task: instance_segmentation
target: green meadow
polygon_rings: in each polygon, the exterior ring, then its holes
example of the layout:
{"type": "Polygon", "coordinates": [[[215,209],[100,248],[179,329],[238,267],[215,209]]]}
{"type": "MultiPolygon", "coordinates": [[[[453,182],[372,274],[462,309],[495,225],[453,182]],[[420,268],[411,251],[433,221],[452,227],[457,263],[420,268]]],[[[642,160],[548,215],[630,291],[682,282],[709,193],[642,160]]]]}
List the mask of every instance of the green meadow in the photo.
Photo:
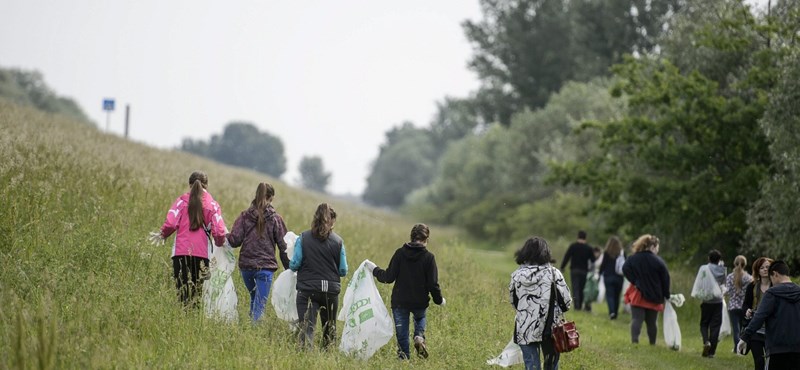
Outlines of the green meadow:
{"type": "MultiPolygon", "coordinates": [[[[269,181],[276,187],[275,205],[290,229],[298,233],[308,228],[317,203],[332,202],[339,216],[335,230],[344,238],[351,272],[367,257],[384,268],[395,249],[407,240],[411,225],[421,221],[294,188],[262,174],[223,165],[178,151],[157,149],[99,132],[79,123],[0,101],[0,234],[2,238],[0,280],[0,368],[254,368],[329,369],[381,368],[470,369],[488,368],[486,360],[499,354],[512,335],[514,311],[509,303],[507,289],[509,274],[514,270],[513,251],[518,245],[498,246],[489,251],[462,231],[433,225],[429,248],[436,256],[446,307],[432,306],[428,312],[429,359],[396,360],[394,339],[366,362],[332,351],[299,351],[286,322],[277,319],[270,304],[262,321],[252,326],[247,316],[249,300],[238,271],[233,272],[238,296],[239,323],[227,324],[206,318],[200,310],[183,310],[177,299],[171,279],[170,238],[164,247],[147,244],[146,234],[159,228],[172,201],[187,189],[188,174],[199,168],[209,173],[209,189],[222,207],[228,226],[251,201],[257,182],[269,181]]],[[[683,348],[676,352],[665,347],[661,330],[657,346],[630,345],[629,315],[621,315],[619,320],[608,321],[605,304],[596,304],[594,313],[568,312],[568,318],[576,321],[581,334],[581,349],[563,355],[560,369],[751,369],[752,359],[731,354],[732,340],[725,337],[714,360],[700,357],[699,302],[689,298],[695,267],[670,263],[674,292],[688,296],[686,304],[677,310],[683,335],[683,348]]],[[[554,257],[560,259],[569,240],[544,234],[552,243],[554,257]]],[[[388,305],[392,285],[379,284],[380,294],[388,305]]]]}

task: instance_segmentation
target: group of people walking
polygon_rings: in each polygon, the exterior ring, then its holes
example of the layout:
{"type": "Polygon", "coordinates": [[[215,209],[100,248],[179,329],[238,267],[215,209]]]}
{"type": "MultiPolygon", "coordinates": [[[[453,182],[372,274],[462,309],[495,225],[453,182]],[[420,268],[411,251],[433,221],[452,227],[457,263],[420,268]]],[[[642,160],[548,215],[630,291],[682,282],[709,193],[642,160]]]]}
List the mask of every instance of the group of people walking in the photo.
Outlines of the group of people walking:
{"type": "MultiPolygon", "coordinates": [[[[272,205],[275,195],[275,188],[267,183],[259,183],[250,206],[237,217],[230,233],[226,228],[220,207],[208,191],[208,175],[197,170],[189,176],[189,190],[174,201],[159,232],[150,233],[150,241],[160,245],[175,232],[176,236],[172,249],[173,275],[180,300],[187,307],[196,307],[204,279],[209,273],[209,245],[221,247],[227,244],[234,248],[241,247],[238,264],[244,284],[250,295],[250,317],[255,322],[262,317],[278,262],[285,268],[297,272],[297,285],[298,341],[303,348],[313,348],[313,337],[318,316],[322,327],[322,348],[328,348],[335,342],[338,296],[341,290],[341,278],[349,274],[344,240],[333,231],[337,217],[336,211],[327,203],[319,204],[314,214],[310,229],[301,233],[296,241],[290,259],[284,239],[288,229],[283,219],[272,205]]],[[[366,266],[381,283],[395,283],[392,293],[391,304],[396,326],[399,358],[409,359],[409,314],[414,316],[414,345],[419,357],[428,357],[428,350],[425,338],[426,312],[431,296],[435,304],[445,305],[438,282],[438,272],[434,255],[426,249],[430,230],[425,224],[417,224],[412,228],[410,241],[397,250],[385,271],[368,260],[366,266]]]]}

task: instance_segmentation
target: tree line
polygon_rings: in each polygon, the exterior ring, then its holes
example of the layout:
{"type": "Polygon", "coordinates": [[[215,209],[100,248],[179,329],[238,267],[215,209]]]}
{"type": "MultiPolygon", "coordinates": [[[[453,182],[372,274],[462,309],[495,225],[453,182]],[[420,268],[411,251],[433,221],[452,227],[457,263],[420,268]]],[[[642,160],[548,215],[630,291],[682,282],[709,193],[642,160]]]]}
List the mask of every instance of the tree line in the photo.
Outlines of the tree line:
{"type": "Polygon", "coordinates": [[[465,98],[444,97],[428,127],[419,128],[407,122],[389,131],[370,172],[364,199],[372,204],[397,208],[426,220],[464,226],[477,236],[496,241],[516,240],[531,233],[567,237],[582,228],[597,236],[615,234],[628,238],[646,231],[663,237],[666,252],[694,256],[715,247],[727,254],[766,255],[800,262],[800,255],[791,238],[798,230],[800,148],[800,97],[798,93],[800,5],[793,1],[771,1],[766,9],[754,9],[741,0],[682,1],[678,0],[525,0],[519,1],[481,0],[482,20],[463,22],[464,32],[475,50],[469,65],[481,80],[480,88],[465,98]]]}
{"type": "Polygon", "coordinates": [[[0,97],[17,104],[33,107],[45,112],[63,115],[95,127],[95,123],[91,121],[82,109],[73,99],[57,95],[46,83],[42,74],[37,71],[30,71],[14,68],[0,68],[0,97]]]}

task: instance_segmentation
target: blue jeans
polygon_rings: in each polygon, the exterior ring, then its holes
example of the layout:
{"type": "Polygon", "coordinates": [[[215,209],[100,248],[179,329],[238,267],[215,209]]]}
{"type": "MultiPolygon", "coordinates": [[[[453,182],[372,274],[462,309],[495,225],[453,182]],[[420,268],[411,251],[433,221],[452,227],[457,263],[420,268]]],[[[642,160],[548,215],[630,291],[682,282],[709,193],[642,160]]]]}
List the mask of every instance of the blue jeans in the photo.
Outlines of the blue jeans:
{"type": "Polygon", "coordinates": [[[414,336],[420,336],[424,338],[424,334],[426,326],[426,308],[418,309],[392,308],[393,317],[395,322],[396,334],[398,345],[398,357],[406,359],[410,358],[409,339],[409,334],[410,314],[413,314],[414,318],[414,336]]]}
{"type": "Polygon", "coordinates": [[[609,311],[609,315],[613,315],[614,319],[618,314],[619,306],[623,283],[623,277],[616,274],[604,274],[603,278],[606,289],[606,299],[609,311]]]}
{"type": "Polygon", "coordinates": [[[728,311],[729,313],[729,317],[732,330],[732,337],[734,344],[734,349],[738,343],[740,336],[740,323],[744,316],[744,309],[733,309],[728,311]]]}
{"type": "Polygon", "coordinates": [[[526,370],[542,370],[539,353],[541,347],[544,359],[544,370],[558,370],[558,365],[560,354],[556,351],[551,338],[546,338],[545,334],[541,343],[532,343],[524,345],[520,344],[521,349],[526,370]]]}
{"type": "Polygon", "coordinates": [[[251,297],[250,306],[250,316],[253,321],[257,321],[262,316],[272,282],[273,275],[273,271],[262,269],[257,270],[241,270],[241,274],[245,285],[251,297]]]}

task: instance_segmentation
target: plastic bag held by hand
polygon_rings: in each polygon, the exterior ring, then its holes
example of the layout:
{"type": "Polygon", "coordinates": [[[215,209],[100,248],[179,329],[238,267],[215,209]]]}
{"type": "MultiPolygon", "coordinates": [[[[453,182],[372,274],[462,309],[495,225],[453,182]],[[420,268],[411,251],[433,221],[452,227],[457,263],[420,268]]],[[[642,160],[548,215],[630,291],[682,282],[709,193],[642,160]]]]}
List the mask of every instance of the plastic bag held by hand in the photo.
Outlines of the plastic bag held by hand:
{"type": "Polygon", "coordinates": [[[148,241],[152,244],[155,245],[163,245],[165,241],[160,232],[150,232],[148,237],[148,241]]]}
{"type": "Polygon", "coordinates": [[[231,247],[216,247],[210,257],[209,280],[203,284],[203,301],[207,317],[219,319],[228,322],[234,322],[238,321],[238,315],[237,308],[238,300],[233,281],[232,274],[236,266],[236,258],[231,247]]]}
{"type": "Polygon", "coordinates": [[[337,319],[344,322],[341,339],[339,347],[342,352],[352,354],[363,360],[368,359],[394,336],[394,323],[376,287],[373,276],[368,270],[364,261],[354,273],[353,277],[348,284],[337,319]]]}
{"type": "Polygon", "coordinates": [[[368,259],[364,261],[365,266],[371,273],[377,266],[377,265],[368,259]]]}
{"type": "Polygon", "coordinates": [[[671,300],[665,300],[663,316],[663,329],[664,339],[668,347],[676,351],[680,350],[682,338],[677,316],[676,311],[672,308],[671,300]]]}

